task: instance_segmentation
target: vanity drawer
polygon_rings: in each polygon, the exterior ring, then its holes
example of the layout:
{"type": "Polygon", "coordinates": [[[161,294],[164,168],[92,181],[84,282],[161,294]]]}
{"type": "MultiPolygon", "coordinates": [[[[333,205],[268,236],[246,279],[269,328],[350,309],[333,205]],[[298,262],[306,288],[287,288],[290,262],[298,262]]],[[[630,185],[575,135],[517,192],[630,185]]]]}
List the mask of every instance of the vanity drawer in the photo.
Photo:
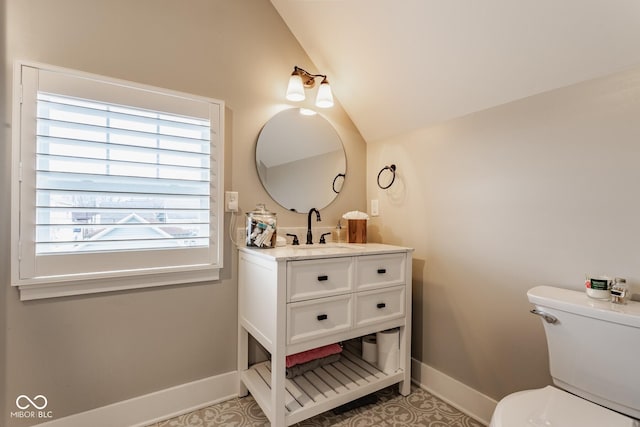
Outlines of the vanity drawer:
{"type": "Polygon", "coordinates": [[[395,254],[373,255],[363,256],[358,258],[356,290],[360,290],[403,284],[405,284],[405,271],[406,255],[403,253],[395,254]]]}
{"type": "Polygon", "coordinates": [[[352,258],[335,258],[311,260],[293,261],[289,262],[287,266],[287,301],[291,302],[307,300],[322,297],[348,293],[352,291],[354,279],[355,264],[352,258]]]}
{"type": "Polygon", "coordinates": [[[406,285],[398,286],[370,291],[362,292],[355,294],[355,299],[356,312],[355,317],[356,327],[367,325],[373,323],[405,317],[405,299],[406,285]]]}
{"type": "Polygon", "coordinates": [[[350,329],[352,325],[352,296],[350,294],[340,296],[325,298],[318,300],[304,301],[295,303],[287,304],[287,343],[292,344],[329,335],[350,329]]]}

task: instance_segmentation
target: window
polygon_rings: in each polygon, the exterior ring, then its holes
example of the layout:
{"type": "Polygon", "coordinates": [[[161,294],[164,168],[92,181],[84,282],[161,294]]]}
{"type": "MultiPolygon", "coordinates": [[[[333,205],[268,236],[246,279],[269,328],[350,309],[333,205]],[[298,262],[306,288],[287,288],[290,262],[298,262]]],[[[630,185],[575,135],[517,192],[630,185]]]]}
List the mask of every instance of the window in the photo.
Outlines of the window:
{"type": "Polygon", "coordinates": [[[12,283],[20,288],[21,300],[218,279],[218,271],[222,264],[221,236],[222,142],[223,102],[45,66],[21,63],[16,68],[16,99],[14,119],[13,223],[12,283]]]}

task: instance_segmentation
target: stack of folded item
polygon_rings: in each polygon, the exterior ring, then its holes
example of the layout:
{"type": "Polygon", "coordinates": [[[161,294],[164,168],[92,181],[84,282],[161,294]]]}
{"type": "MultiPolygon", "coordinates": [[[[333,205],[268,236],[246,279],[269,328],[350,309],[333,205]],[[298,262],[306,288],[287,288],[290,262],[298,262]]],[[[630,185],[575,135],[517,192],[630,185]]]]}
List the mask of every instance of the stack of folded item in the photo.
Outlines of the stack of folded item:
{"type": "Polygon", "coordinates": [[[287,356],[286,357],[286,378],[290,379],[300,375],[306,372],[328,364],[337,362],[341,358],[342,347],[336,343],[316,348],[287,356]]]}

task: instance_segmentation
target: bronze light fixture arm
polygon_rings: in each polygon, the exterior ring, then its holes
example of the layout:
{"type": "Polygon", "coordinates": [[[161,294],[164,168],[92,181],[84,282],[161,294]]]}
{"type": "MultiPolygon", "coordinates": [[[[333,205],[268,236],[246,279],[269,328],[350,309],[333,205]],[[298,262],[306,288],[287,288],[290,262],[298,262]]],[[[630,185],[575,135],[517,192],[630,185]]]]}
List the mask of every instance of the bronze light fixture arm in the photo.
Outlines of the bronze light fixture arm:
{"type": "Polygon", "coordinates": [[[298,75],[301,77],[303,84],[305,88],[313,88],[315,85],[315,78],[322,77],[322,83],[328,83],[327,75],[317,74],[313,74],[297,66],[294,66],[294,70],[292,75],[298,75]]]}

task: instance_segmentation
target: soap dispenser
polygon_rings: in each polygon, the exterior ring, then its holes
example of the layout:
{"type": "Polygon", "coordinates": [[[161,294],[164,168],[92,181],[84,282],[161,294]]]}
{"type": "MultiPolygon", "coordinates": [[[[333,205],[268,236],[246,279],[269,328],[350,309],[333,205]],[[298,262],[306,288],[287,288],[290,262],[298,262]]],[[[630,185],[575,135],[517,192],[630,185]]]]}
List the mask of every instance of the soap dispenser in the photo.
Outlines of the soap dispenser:
{"type": "Polygon", "coordinates": [[[336,243],[341,243],[345,241],[345,233],[343,229],[342,228],[341,223],[339,220],[338,223],[335,229],[332,233],[332,241],[336,243]]]}

